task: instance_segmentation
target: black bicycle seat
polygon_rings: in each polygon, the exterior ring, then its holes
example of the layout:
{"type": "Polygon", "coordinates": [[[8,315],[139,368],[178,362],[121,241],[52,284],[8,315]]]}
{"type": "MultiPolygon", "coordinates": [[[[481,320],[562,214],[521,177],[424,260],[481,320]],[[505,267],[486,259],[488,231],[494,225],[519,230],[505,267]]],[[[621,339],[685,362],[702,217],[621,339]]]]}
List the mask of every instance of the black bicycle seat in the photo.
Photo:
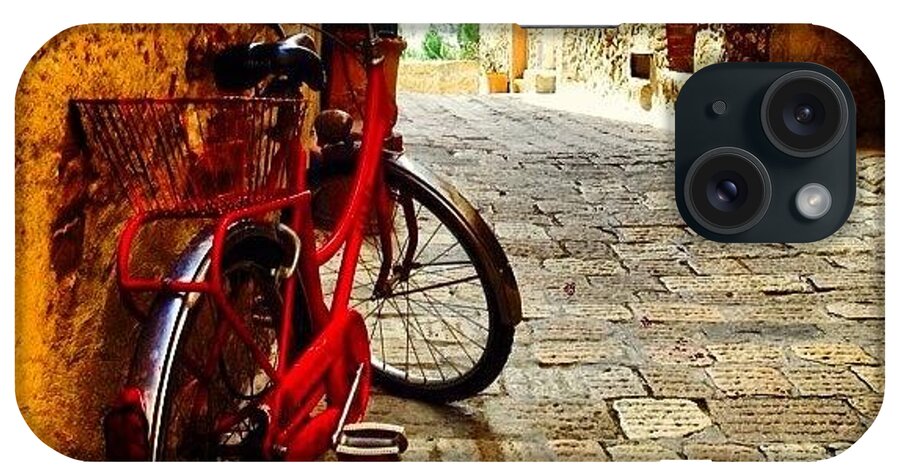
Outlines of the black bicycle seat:
{"type": "Polygon", "coordinates": [[[309,35],[301,33],[280,41],[237,45],[224,50],[216,59],[214,65],[215,80],[218,88],[229,91],[241,91],[250,89],[258,85],[267,78],[274,76],[285,82],[296,85],[304,84],[318,92],[325,86],[325,71],[320,57],[315,51],[315,43],[309,35]]]}

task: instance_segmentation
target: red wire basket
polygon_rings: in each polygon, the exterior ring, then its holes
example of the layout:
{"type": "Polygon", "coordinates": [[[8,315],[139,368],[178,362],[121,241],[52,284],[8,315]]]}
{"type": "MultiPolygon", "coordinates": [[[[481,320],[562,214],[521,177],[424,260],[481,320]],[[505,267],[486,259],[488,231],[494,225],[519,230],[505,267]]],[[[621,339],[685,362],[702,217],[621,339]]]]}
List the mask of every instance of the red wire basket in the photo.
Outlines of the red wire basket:
{"type": "Polygon", "coordinates": [[[306,104],[303,100],[235,97],[203,99],[182,98],[170,99],[114,99],[76,100],[72,102],[81,124],[86,147],[93,160],[106,162],[136,212],[168,210],[205,214],[218,214],[284,195],[287,191],[287,177],[290,161],[299,159],[296,154],[300,128],[306,112],[306,104]]]}

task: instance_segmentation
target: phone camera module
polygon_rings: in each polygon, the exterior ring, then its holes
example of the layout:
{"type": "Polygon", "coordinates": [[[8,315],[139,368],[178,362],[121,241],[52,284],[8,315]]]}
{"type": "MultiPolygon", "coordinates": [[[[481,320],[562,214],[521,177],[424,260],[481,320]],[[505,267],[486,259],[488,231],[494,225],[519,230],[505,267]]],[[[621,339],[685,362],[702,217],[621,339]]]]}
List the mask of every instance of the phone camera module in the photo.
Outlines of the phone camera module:
{"type": "Polygon", "coordinates": [[[797,243],[815,241],[831,235],[845,223],[855,203],[856,183],[856,105],[849,86],[838,74],[824,66],[811,63],[756,63],[730,62],[710,66],[694,73],[681,88],[675,110],[675,197],[679,213],[690,228],[704,238],[725,243],[797,243]]]}

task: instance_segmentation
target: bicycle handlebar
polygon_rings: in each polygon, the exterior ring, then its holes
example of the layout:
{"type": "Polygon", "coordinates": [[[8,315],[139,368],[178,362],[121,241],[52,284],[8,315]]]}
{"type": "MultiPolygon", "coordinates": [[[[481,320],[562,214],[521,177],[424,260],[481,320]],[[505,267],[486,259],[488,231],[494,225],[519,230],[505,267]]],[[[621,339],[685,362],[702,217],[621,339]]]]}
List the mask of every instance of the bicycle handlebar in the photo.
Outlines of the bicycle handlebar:
{"type": "Polygon", "coordinates": [[[225,50],[215,60],[214,69],[216,84],[222,90],[246,90],[254,87],[270,76],[280,77],[296,85],[304,84],[316,91],[322,90],[325,83],[325,71],[320,57],[315,51],[315,42],[309,35],[301,33],[276,42],[254,43],[234,46],[225,50]]]}

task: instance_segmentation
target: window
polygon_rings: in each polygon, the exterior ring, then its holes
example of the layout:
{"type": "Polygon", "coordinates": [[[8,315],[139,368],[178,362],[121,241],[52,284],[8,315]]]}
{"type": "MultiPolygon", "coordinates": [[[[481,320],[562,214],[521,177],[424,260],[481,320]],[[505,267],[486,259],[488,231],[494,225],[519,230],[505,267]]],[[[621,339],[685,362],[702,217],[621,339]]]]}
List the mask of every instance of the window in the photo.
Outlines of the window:
{"type": "Polygon", "coordinates": [[[649,79],[650,75],[652,60],[652,54],[636,53],[632,53],[630,57],[630,61],[631,77],[645,79],[649,79]]]}

